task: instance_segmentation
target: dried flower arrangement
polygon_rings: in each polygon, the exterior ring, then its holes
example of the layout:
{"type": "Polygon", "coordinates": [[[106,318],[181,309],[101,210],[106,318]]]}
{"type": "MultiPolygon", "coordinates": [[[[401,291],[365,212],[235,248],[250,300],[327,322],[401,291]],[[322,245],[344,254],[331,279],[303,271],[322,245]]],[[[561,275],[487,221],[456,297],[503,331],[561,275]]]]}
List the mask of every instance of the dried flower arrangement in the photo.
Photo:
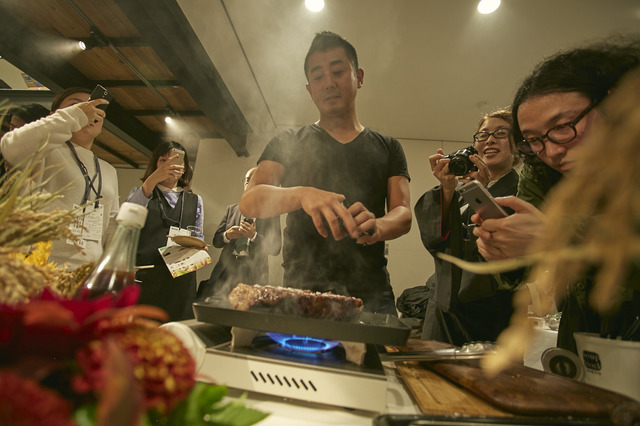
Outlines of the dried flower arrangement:
{"type": "Polygon", "coordinates": [[[10,172],[0,184],[0,424],[23,425],[160,425],[170,426],[209,425],[251,425],[265,418],[268,414],[245,407],[243,397],[223,404],[226,387],[195,382],[195,362],[178,337],[161,328],[156,320],[166,320],[166,313],[155,307],[136,305],[140,289],[135,285],[126,287],[118,296],[107,295],[94,300],[72,300],[71,296],[93,267],[89,264],[70,272],[47,261],[52,239],[75,238],[68,230],[78,211],[55,211],[44,213],[42,208],[58,194],[43,194],[34,182],[36,154],[10,172]]]}
{"type": "Polygon", "coordinates": [[[72,294],[78,282],[82,280],[91,265],[74,272],[69,272],[47,261],[50,250],[50,240],[65,238],[73,240],[77,238],[69,231],[69,224],[73,221],[78,211],[60,211],[44,212],[43,208],[60,194],[49,194],[39,190],[43,184],[35,184],[35,177],[39,173],[36,169],[36,158],[41,152],[37,152],[27,160],[25,165],[19,165],[6,175],[0,187],[0,300],[7,304],[13,304],[26,301],[29,296],[40,293],[47,287],[62,295],[72,294]]]}

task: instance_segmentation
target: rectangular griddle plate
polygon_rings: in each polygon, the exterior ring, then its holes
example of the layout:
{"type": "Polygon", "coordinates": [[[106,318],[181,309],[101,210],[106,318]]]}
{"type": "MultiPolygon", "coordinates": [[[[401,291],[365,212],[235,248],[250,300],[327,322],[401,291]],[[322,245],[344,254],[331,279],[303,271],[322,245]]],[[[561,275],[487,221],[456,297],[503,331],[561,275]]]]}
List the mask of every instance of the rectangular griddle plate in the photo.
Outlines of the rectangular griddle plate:
{"type": "Polygon", "coordinates": [[[372,344],[404,346],[412,329],[393,315],[362,312],[358,318],[351,321],[340,321],[308,318],[275,314],[257,311],[242,311],[231,308],[219,307],[209,303],[195,302],[193,306],[195,316],[198,321],[233,327],[237,327],[269,332],[273,332],[329,339],[333,340],[359,342],[372,344]]]}

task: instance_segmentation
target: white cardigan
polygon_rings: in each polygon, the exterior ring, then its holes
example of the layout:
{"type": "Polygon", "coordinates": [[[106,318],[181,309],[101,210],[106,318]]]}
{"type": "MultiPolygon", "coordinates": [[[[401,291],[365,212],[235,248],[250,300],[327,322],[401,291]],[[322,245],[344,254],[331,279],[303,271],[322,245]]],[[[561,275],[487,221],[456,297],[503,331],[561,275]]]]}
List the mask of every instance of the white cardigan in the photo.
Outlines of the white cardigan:
{"type": "MultiPolygon", "coordinates": [[[[11,165],[17,165],[48,141],[43,157],[38,166],[36,172],[43,171],[34,178],[39,182],[49,180],[44,186],[44,190],[51,193],[61,190],[62,197],[54,200],[47,205],[47,210],[61,209],[68,210],[82,203],[85,187],[85,179],[70,149],[65,143],[71,138],[73,133],[87,125],[88,118],[77,104],[57,111],[50,115],[5,134],[0,144],[3,156],[11,165]]],[[[115,228],[115,219],[119,206],[118,184],[116,170],[107,162],[99,160],[103,183],[101,192],[102,198],[101,204],[104,208],[101,245],[95,241],[87,240],[85,249],[80,251],[74,246],[62,240],[53,241],[52,252],[49,260],[61,265],[67,261],[71,268],[99,259],[106,241],[115,228]]],[[[78,156],[86,168],[90,177],[94,176],[96,172],[93,152],[73,144],[78,156]]],[[[95,194],[90,192],[90,200],[95,199],[95,194]]]]}

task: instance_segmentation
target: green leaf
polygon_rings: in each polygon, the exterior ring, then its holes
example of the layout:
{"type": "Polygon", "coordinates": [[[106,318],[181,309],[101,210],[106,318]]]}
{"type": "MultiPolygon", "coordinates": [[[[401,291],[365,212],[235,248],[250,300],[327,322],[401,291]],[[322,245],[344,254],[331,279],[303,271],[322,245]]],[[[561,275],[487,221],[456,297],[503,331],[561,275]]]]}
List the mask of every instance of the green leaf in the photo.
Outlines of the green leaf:
{"type": "Polygon", "coordinates": [[[227,388],[224,386],[220,386],[202,383],[196,383],[186,399],[182,401],[173,409],[166,426],[200,426],[209,425],[204,420],[204,416],[212,410],[214,404],[222,400],[227,393],[227,388]]]}
{"type": "Polygon", "coordinates": [[[213,407],[215,408],[203,418],[210,424],[221,426],[247,426],[252,425],[266,418],[270,414],[258,410],[246,407],[245,402],[247,394],[245,393],[239,398],[222,406],[213,407]]]}
{"type": "Polygon", "coordinates": [[[208,408],[216,403],[221,401],[227,394],[228,390],[226,386],[222,385],[213,385],[202,383],[197,383],[192,390],[196,390],[201,394],[200,399],[202,403],[202,406],[206,406],[208,408]]]}
{"type": "Polygon", "coordinates": [[[73,417],[78,426],[94,426],[96,419],[96,404],[86,404],[88,405],[83,405],[76,409],[73,414],[73,417]]]}

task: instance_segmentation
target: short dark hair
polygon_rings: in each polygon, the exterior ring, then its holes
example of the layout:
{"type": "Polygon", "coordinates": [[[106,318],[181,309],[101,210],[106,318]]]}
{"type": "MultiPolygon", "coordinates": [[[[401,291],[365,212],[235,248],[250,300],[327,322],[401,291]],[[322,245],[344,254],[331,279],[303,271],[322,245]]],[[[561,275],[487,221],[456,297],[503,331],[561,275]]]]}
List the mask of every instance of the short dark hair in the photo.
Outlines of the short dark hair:
{"type": "Polygon", "coordinates": [[[605,41],[588,46],[560,52],[546,59],[535,67],[532,73],[526,77],[517,91],[512,104],[513,126],[514,137],[518,142],[523,139],[518,120],[518,107],[527,100],[536,96],[554,93],[579,92],[594,102],[598,102],[604,99],[610,90],[614,88],[624,74],[640,65],[640,39],[630,39],[612,38],[605,41]]]}
{"type": "Polygon", "coordinates": [[[33,103],[11,108],[8,112],[8,116],[16,116],[26,123],[30,123],[46,116],[51,112],[41,104],[33,103]]]}
{"type": "Polygon", "coordinates": [[[71,87],[66,89],[65,89],[57,94],[52,101],[51,112],[54,112],[61,107],[60,106],[64,100],[66,98],[70,95],[76,93],[86,93],[91,94],[93,90],[82,87],[71,87]]]}
{"type": "Polygon", "coordinates": [[[335,48],[340,47],[344,48],[346,54],[351,63],[354,73],[359,69],[357,55],[355,48],[346,40],[337,34],[329,31],[317,32],[306,55],[304,63],[304,69],[305,77],[308,77],[308,62],[311,55],[318,51],[326,51],[335,48]]]}
{"type": "Polygon", "coordinates": [[[149,162],[145,173],[141,179],[144,182],[157,168],[157,163],[159,158],[167,154],[172,148],[176,148],[185,151],[184,160],[184,166],[185,170],[183,175],[178,179],[178,185],[182,187],[186,187],[189,185],[192,174],[192,170],[189,161],[187,152],[183,145],[174,141],[163,141],[153,150],[152,157],[149,162]]]}

